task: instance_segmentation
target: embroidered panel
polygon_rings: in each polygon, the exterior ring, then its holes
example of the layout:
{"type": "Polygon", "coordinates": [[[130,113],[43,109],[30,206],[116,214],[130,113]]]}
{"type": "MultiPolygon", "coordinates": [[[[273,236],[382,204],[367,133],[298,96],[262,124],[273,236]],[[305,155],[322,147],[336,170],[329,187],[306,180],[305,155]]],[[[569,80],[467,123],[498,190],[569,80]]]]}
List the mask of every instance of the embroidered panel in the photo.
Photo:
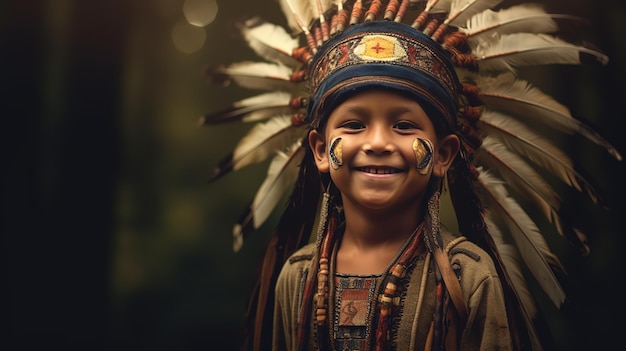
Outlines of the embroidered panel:
{"type": "Polygon", "coordinates": [[[374,309],[375,294],[377,283],[376,276],[352,276],[336,275],[336,288],[335,311],[339,311],[335,315],[333,335],[335,350],[349,350],[351,351],[367,349],[371,334],[374,309]]]}

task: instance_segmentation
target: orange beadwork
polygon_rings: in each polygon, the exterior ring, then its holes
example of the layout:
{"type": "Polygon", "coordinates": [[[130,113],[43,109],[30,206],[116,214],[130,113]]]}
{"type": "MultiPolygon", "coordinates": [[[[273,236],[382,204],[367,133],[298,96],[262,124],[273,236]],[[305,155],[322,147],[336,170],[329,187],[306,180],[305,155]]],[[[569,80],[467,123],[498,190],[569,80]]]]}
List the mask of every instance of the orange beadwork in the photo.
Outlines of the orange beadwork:
{"type": "Polygon", "coordinates": [[[347,22],[348,24],[348,14],[347,10],[343,9],[342,9],[338,12],[337,17],[337,32],[339,33],[343,31],[345,28],[347,22]]]}
{"type": "Polygon", "coordinates": [[[481,104],[481,102],[478,96],[480,90],[476,85],[468,83],[462,83],[462,92],[468,99],[470,104],[472,105],[476,105],[481,104]]]}
{"type": "Polygon", "coordinates": [[[465,115],[470,122],[472,123],[476,123],[479,119],[482,113],[483,107],[481,106],[467,106],[466,108],[465,115]]]}
{"type": "Polygon", "coordinates": [[[321,257],[319,263],[318,280],[317,303],[316,316],[316,320],[318,325],[325,325],[327,320],[328,296],[329,263],[328,257],[321,257]]]}
{"type": "Polygon", "coordinates": [[[292,115],[291,120],[293,126],[300,126],[305,125],[306,113],[296,113],[292,115]]]}
{"type": "Polygon", "coordinates": [[[317,47],[315,39],[312,34],[308,31],[305,33],[307,42],[309,48],[313,54],[317,53],[317,47]]]}
{"type": "Polygon", "coordinates": [[[412,24],[412,27],[419,30],[426,21],[429,13],[426,11],[422,11],[414,21],[412,24]]]}
{"type": "Polygon", "coordinates": [[[379,14],[382,7],[382,1],[380,0],[373,0],[371,4],[367,12],[366,11],[364,22],[369,22],[375,20],[378,15],[379,14]]]}
{"type": "Polygon", "coordinates": [[[330,38],[330,32],[328,22],[324,21],[322,22],[321,23],[321,34],[323,42],[325,42],[329,40],[330,38]]]}
{"type": "Polygon", "coordinates": [[[466,34],[460,31],[455,31],[445,36],[444,42],[444,46],[453,47],[463,52],[467,52],[471,51],[470,47],[469,47],[466,34]]]}
{"type": "Polygon", "coordinates": [[[295,82],[297,83],[302,82],[306,79],[307,73],[306,71],[302,70],[298,71],[296,71],[291,74],[290,77],[290,81],[295,82]]]}
{"type": "Polygon", "coordinates": [[[329,36],[333,36],[337,33],[338,19],[338,14],[334,14],[331,18],[331,23],[330,27],[329,36]]]}
{"type": "Polygon", "coordinates": [[[350,25],[358,24],[360,21],[362,13],[362,2],[361,0],[357,0],[353,6],[352,13],[351,11],[350,25]]]}
{"type": "Polygon", "coordinates": [[[437,19],[432,19],[426,26],[426,27],[423,31],[424,34],[426,35],[430,35],[435,31],[439,24],[439,20],[437,19]]]}
{"type": "Polygon", "coordinates": [[[466,54],[462,53],[455,49],[447,48],[451,55],[451,60],[455,66],[467,69],[471,71],[478,71],[478,63],[475,58],[472,54],[466,54]]]}
{"type": "Polygon", "coordinates": [[[448,28],[448,26],[446,23],[442,23],[433,34],[432,37],[434,40],[441,43],[445,32],[448,28]]]}
{"type": "Polygon", "coordinates": [[[318,26],[317,25],[314,29],[314,36],[317,47],[319,47],[323,44],[323,40],[322,29],[318,26]]]}
{"type": "Polygon", "coordinates": [[[292,55],[296,60],[300,62],[305,64],[310,62],[313,56],[310,50],[306,47],[300,47],[293,50],[292,55]]]}
{"type": "Polygon", "coordinates": [[[400,5],[395,18],[394,21],[399,23],[402,22],[403,19],[405,15],[409,5],[410,0],[402,0],[401,4],[400,5]]]}
{"type": "Polygon", "coordinates": [[[386,8],[384,18],[386,20],[393,20],[395,17],[400,3],[399,0],[390,0],[386,8]]]}
{"type": "Polygon", "coordinates": [[[306,107],[306,103],[307,99],[306,97],[299,96],[291,99],[289,103],[289,107],[295,109],[306,107]]]}

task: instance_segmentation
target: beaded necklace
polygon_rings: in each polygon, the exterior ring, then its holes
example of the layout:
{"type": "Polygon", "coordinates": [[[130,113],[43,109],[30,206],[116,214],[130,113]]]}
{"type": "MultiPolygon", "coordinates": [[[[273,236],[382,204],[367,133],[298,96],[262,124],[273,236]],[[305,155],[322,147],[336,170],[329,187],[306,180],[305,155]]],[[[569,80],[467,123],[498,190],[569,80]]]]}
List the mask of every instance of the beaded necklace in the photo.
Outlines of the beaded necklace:
{"type": "MultiPolygon", "coordinates": [[[[395,264],[391,266],[381,283],[384,288],[383,293],[379,295],[377,304],[378,316],[375,334],[374,351],[391,350],[391,331],[393,301],[397,294],[397,286],[405,276],[407,267],[412,257],[416,254],[421,241],[424,224],[420,224],[411,235],[407,243],[401,252],[395,264]]],[[[316,315],[317,338],[319,349],[323,351],[330,351],[329,336],[328,308],[329,304],[329,277],[330,269],[329,265],[333,239],[334,230],[329,230],[321,243],[318,269],[317,274],[316,315]]]]}

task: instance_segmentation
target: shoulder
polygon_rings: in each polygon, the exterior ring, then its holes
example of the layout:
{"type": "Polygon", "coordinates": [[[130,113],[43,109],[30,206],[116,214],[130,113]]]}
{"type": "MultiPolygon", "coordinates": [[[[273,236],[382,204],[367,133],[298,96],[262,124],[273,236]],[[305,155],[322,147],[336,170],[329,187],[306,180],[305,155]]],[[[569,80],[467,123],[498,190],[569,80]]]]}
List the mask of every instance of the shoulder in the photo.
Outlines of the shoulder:
{"type": "Polygon", "coordinates": [[[465,237],[456,235],[442,228],[442,236],[444,240],[445,250],[450,260],[452,267],[463,281],[474,284],[479,284],[486,279],[492,279],[498,277],[493,260],[488,253],[476,244],[466,239],[465,237]]]}
{"type": "Polygon", "coordinates": [[[283,265],[278,279],[277,286],[285,285],[292,285],[300,281],[305,277],[309,270],[316,252],[316,245],[312,243],[304,246],[296,251],[287,259],[283,265]]]}
{"type": "Polygon", "coordinates": [[[315,243],[311,243],[304,246],[296,251],[289,257],[285,263],[286,266],[288,266],[304,262],[311,262],[316,252],[316,247],[315,243]]]}

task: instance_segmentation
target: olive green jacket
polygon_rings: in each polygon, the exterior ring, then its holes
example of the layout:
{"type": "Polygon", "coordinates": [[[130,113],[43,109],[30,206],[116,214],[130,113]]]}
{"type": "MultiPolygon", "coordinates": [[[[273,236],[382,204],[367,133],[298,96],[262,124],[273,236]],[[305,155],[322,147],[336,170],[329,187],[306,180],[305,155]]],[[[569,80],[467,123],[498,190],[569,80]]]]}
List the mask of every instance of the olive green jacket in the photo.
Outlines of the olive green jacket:
{"type": "MultiPolygon", "coordinates": [[[[451,264],[455,270],[459,279],[468,313],[466,323],[462,328],[462,336],[459,342],[460,350],[508,350],[512,349],[502,288],[493,263],[487,253],[473,243],[462,238],[457,238],[447,231],[442,233],[451,264]]],[[[435,278],[434,267],[435,261],[423,249],[407,273],[409,280],[399,306],[400,320],[392,332],[396,350],[429,350],[430,346],[426,345],[435,307],[435,278]],[[418,312],[418,299],[421,289],[425,289],[421,306],[418,312]],[[422,284],[425,262],[429,261],[424,285],[422,284]]],[[[273,351],[296,350],[298,323],[304,286],[315,252],[315,245],[309,244],[293,254],[283,267],[277,282],[274,320],[273,351]]],[[[313,328],[314,322],[310,322],[311,327],[308,350],[317,350],[313,328]]],[[[334,287],[330,285],[331,297],[334,287]]],[[[331,308],[331,321],[334,313],[331,308]]],[[[335,273],[331,266],[331,274],[335,273]]]]}

